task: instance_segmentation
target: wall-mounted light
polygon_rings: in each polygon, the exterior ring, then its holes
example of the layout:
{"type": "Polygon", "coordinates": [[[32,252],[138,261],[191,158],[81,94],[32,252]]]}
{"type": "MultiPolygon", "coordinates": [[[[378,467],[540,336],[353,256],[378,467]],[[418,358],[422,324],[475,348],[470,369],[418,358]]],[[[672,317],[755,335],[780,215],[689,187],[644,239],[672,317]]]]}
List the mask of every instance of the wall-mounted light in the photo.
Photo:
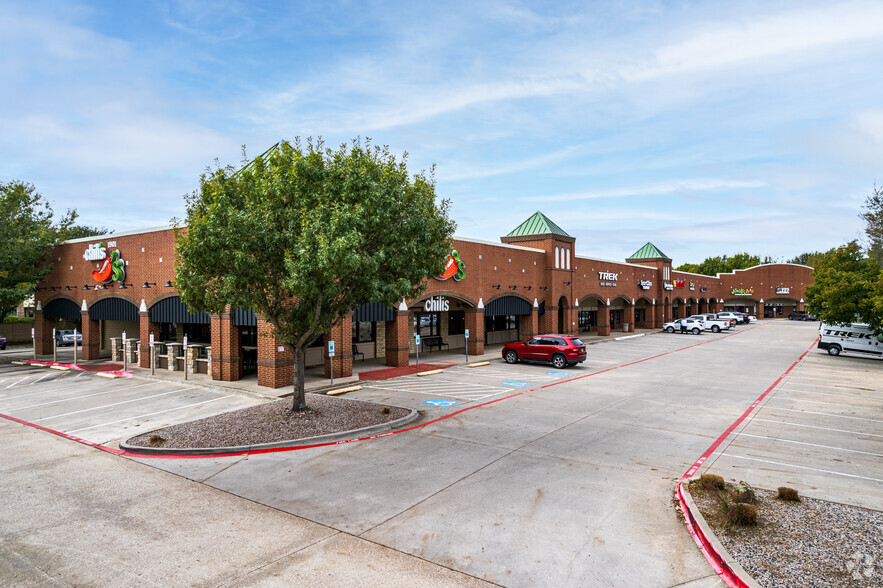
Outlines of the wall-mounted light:
{"type": "Polygon", "coordinates": [[[567,286],[571,286],[572,284],[572,282],[568,281],[564,281],[566,282],[562,282],[567,286]]]}
{"type": "Polygon", "coordinates": [[[133,284],[129,283],[129,284],[124,283],[120,283],[119,289],[127,289],[127,287],[133,287],[133,284]]]}
{"type": "Polygon", "coordinates": [[[89,290],[89,286],[88,285],[84,285],[82,288],[82,290],[89,290]]]}
{"type": "Polygon", "coordinates": [[[36,288],[35,286],[35,292],[39,292],[41,291],[41,287],[37,286],[36,288]]]}
{"type": "Polygon", "coordinates": [[[155,286],[158,284],[156,283],[150,283],[146,281],[145,281],[142,287],[143,288],[150,288],[151,286],[155,286]]]}
{"type": "Polygon", "coordinates": [[[518,289],[518,286],[516,285],[512,285],[514,286],[510,286],[511,289],[516,290],[518,289]]]}
{"type": "Polygon", "coordinates": [[[529,291],[533,290],[532,286],[528,286],[526,289],[529,291]]]}
{"type": "Polygon", "coordinates": [[[172,284],[170,280],[169,281],[168,280],[164,286],[165,287],[169,288],[172,287],[172,284]]]}
{"type": "Polygon", "coordinates": [[[492,286],[492,289],[495,289],[500,290],[501,289],[501,285],[495,285],[497,286],[492,286]]]}
{"type": "Polygon", "coordinates": [[[97,288],[99,289],[106,290],[107,288],[108,287],[104,284],[102,284],[97,288]]]}
{"type": "Polygon", "coordinates": [[[55,286],[50,286],[49,289],[50,292],[54,292],[56,288],[55,286]]]}
{"type": "Polygon", "coordinates": [[[543,291],[548,291],[548,287],[546,286],[544,286],[543,289],[543,291]]]}

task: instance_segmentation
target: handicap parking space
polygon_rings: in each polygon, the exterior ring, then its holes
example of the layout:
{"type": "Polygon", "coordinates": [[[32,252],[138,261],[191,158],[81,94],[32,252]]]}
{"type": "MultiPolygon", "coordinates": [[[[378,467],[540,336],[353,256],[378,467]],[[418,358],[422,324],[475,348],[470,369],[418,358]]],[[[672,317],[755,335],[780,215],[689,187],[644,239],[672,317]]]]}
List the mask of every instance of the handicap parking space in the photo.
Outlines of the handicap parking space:
{"type": "Polygon", "coordinates": [[[130,378],[106,379],[91,372],[77,371],[63,371],[27,366],[3,366],[0,370],[0,413],[60,432],[102,444],[125,439],[140,433],[253,405],[261,401],[232,390],[216,390],[186,383],[152,381],[134,377],[130,378]]]}
{"type": "Polygon", "coordinates": [[[764,401],[746,422],[731,435],[704,465],[703,469],[733,479],[744,479],[765,488],[789,486],[808,496],[883,510],[883,411],[883,361],[874,358],[832,357],[820,350],[813,350],[764,401]]]}

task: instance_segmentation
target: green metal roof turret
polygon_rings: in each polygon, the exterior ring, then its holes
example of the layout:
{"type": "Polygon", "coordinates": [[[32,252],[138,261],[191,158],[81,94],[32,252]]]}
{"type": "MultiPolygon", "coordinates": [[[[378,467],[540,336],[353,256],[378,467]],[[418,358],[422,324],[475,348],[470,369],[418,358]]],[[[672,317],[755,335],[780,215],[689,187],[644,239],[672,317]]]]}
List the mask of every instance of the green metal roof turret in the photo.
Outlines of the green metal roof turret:
{"type": "Polygon", "coordinates": [[[533,215],[508,234],[507,237],[518,237],[536,235],[557,235],[572,238],[569,234],[539,211],[533,215]]]}
{"type": "Polygon", "coordinates": [[[671,259],[650,242],[648,242],[631,256],[627,258],[627,261],[641,260],[661,259],[671,261],[671,259]]]}

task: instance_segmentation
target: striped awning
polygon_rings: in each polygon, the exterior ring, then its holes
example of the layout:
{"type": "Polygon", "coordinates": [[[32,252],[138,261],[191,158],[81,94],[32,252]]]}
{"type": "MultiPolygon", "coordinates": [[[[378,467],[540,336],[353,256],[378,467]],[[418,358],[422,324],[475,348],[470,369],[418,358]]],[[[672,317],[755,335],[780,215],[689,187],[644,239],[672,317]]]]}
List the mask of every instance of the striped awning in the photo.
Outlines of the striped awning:
{"type": "Polygon", "coordinates": [[[524,299],[514,296],[503,296],[492,301],[485,306],[485,316],[514,315],[528,315],[532,313],[532,305],[524,299]]]}
{"type": "Polygon", "coordinates": [[[373,322],[394,321],[396,317],[395,311],[381,303],[377,302],[370,302],[362,305],[353,312],[352,322],[373,322]]]}
{"type": "Polygon", "coordinates": [[[57,298],[47,303],[43,310],[43,318],[54,319],[79,320],[81,317],[81,311],[79,306],[74,302],[65,298],[57,298]]]}
{"type": "Polygon", "coordinates": [[[204,312],[190,312],[188,305],[181,300],[180,297],[175,296],[161,300],[152,306],[149,311],[150,322],[159,323],[207,324],[210,324],[210,319],[208,314],[204,312]]]}
{"type": "Polygon", "coordinates": [[[89,315],[91,320],[105,320],[126,321],[135,322],[139,321],[139,314],[138,307],[127,300],[120,298],[105,298],[94,303],[89,309],[89,315]]]}

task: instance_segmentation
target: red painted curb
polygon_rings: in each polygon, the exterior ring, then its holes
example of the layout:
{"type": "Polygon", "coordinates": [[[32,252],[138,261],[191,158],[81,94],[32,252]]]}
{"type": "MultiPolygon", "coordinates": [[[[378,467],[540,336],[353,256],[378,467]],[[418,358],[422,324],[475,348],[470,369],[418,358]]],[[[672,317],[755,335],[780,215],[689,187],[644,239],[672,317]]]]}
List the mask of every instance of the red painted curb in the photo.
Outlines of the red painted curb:
{"type": "Polygon", "coordinates": [[[683,482],[694,475],[708,457],[712,454],[737,426],[743,422],[755,409],[760,403],[808,354],[817,344],[818,338],[812,345],[755,400],[741,416],[729,426],[726,430],[696,461],[684,474],[678,482],[675,491],[681,509],[684,514],[685,523],[690,534],[712,568],[727,585],[734,588],[748,588],[749,584],[735,573],[729,566],[722,555],[714,547],[699,525],[696,524],[696,515],[688,507],[683,495],[683,482]]]}
{"type": "Polygon", "coordinates": [[[289,447],[277,447],[225,453],[203,454],[158,454],[147,451],[143,453],[135,451],[112,448],[92,442],[10,416],[0,413],[0,417],[12,421],[22,424],[114,454],[130,457],[162,459],[200,459],[282,452],[340,445],[386,437],[415,430],[453,417],[457,415],[539,390],[609,372],[618,369],[635,365],[661,357],[715,342],[745,332],[757,327],[750,327],[746,330],[725,335],[709,341],[705,341],[598,371],[526,390],[479,404],[463,408],[432,420],[405,428],[369,436],[344,440],[289,447]]]}

